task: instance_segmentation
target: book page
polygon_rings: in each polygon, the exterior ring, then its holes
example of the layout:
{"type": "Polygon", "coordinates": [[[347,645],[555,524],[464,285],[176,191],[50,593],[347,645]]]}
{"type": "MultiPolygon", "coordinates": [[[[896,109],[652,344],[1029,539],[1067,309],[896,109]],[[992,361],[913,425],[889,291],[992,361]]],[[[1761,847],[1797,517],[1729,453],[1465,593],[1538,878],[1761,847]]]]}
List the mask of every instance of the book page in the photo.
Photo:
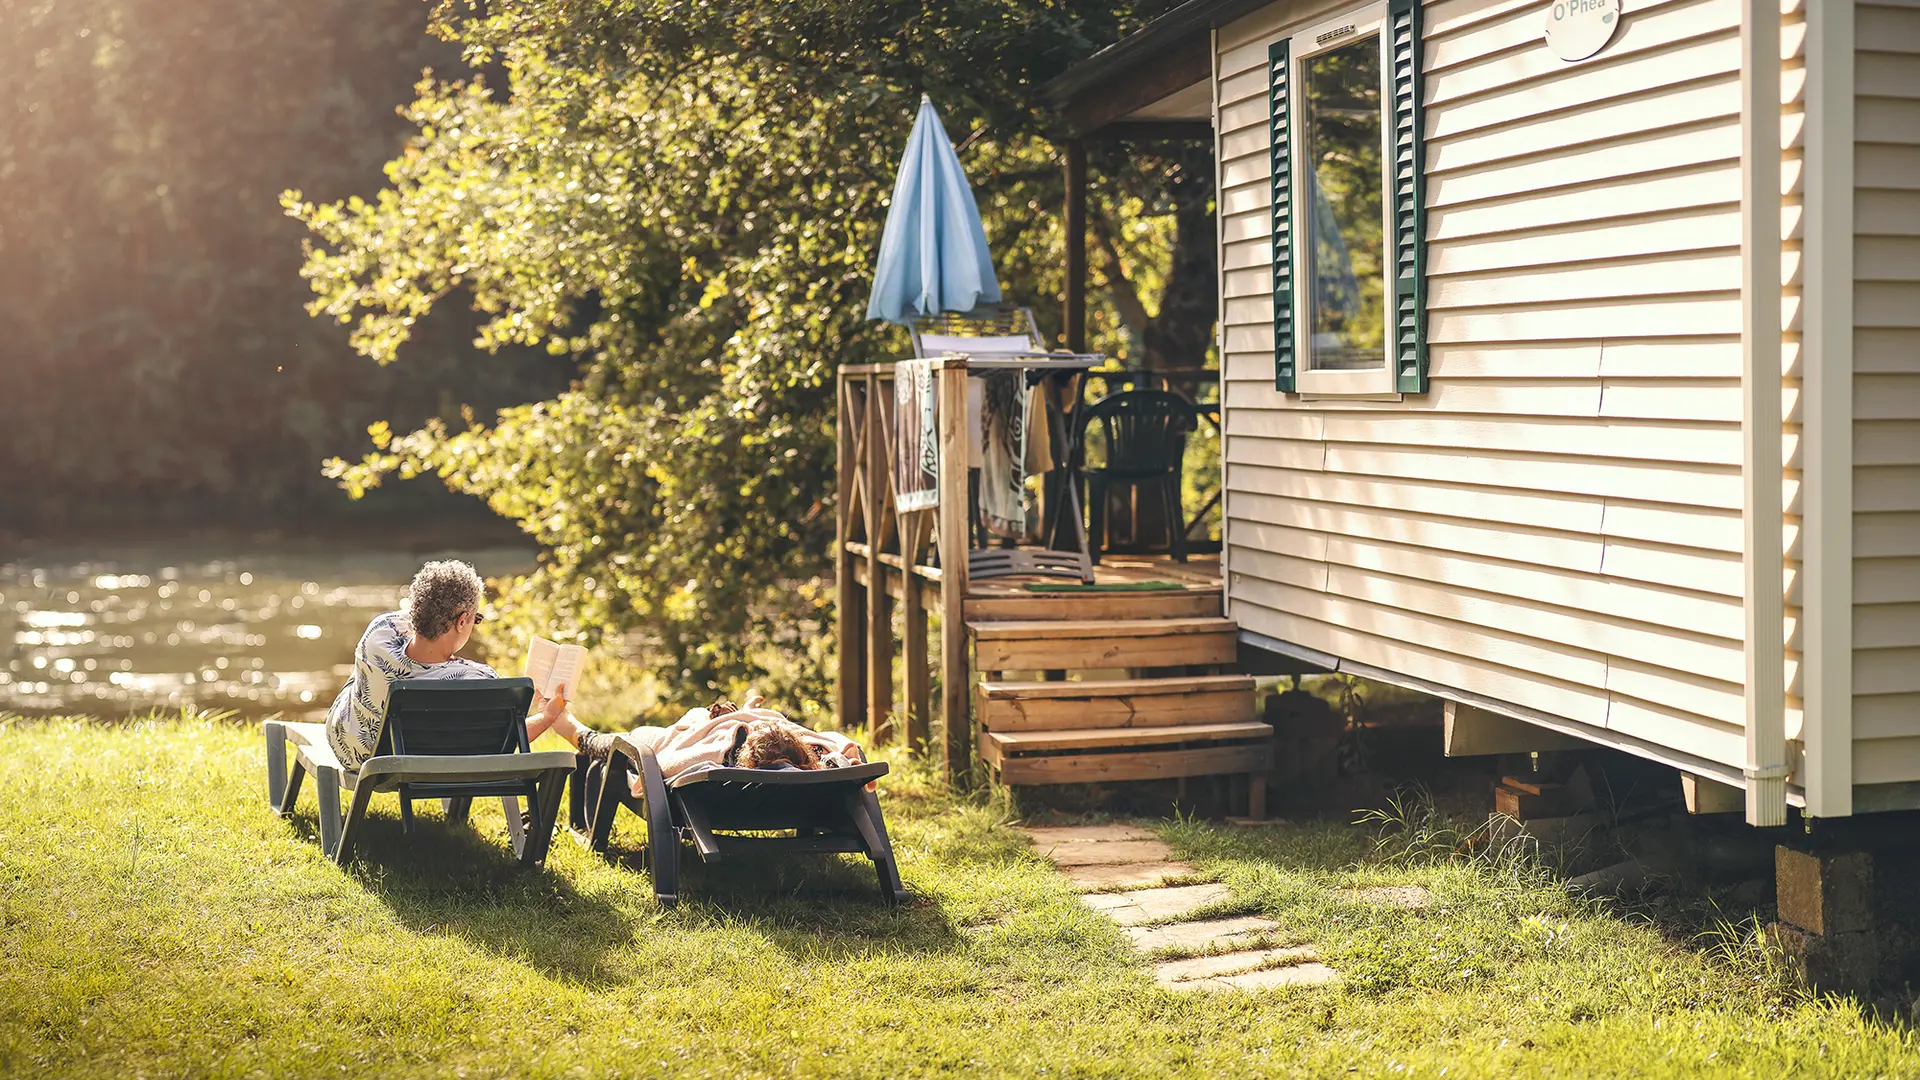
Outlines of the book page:
{"type": "Polygon", "coordinates": [[[570,701],[575,697],[575,690],[584,662],[586,651],[583,646],[576,644],[558,646],[549,679],[547,697],[557,695],[570,701]]]}
{"type": "Polygon", "coordinates": [[[536,695],[549,698],[553,673],[561,648],[557,643],[536,635],[529,644],[524,674],[533,681],[536,695]]]}

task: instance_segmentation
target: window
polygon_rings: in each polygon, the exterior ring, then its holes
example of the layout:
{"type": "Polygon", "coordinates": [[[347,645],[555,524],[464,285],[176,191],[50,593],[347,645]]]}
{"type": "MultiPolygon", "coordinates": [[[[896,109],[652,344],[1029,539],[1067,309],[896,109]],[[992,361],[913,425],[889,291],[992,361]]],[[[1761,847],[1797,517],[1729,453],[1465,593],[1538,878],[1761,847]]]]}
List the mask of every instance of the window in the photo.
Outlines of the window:
{"type": "Polygon", "coordinates": [[[1353,11],[1274,43],[1270,51],[1276,386],[1312,395],[1379,395],[1425,391],[1425,372],[1418,125],[1418,5],[1416,0],[1397,0],[1353,11]]]}

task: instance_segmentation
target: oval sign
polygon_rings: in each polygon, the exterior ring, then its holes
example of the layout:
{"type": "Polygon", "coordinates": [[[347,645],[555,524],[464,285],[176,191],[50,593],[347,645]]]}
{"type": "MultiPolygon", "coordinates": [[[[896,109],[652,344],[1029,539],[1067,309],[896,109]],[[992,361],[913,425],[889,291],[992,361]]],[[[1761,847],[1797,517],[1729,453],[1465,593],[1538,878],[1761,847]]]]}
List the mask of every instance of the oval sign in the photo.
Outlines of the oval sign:
{"type": "Polygon", "coordinates": [[[1622,11],[1621,0],[1552,0],[1547,9],[1545,40],[1554,54],[1564,61],[1573,62],[1591,57],[1607,45],[1618,30],[1622,11]]]}

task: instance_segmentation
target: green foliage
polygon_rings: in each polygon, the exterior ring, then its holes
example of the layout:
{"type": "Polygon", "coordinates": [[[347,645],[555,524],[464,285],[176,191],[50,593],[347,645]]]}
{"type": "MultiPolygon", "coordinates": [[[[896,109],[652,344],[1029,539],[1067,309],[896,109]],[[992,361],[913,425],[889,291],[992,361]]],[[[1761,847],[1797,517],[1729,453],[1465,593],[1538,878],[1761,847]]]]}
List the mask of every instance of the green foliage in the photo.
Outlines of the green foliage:
{"type": "Polygon", "coordinates": [[[548,395],[566,379],[566,364],[544,357],[463,358],[472,320],[458,311],[423,328],[417,364],[404,372],[379,372],[356,362],[343,333],[305,318],[298,246],[302,231],[276,204],[280,190],[297,184],[331,199],[375,181],[406,133],[393,111],[428,64],[458,70],[458,50],[424,35],[428,9],[418,0],[191,0],[0,0],[0,300],[0,384],[7,414],[0,436],[0,528],[22,521],[59,527],[63,517],[206,522],[210,516],[266,518],[345,507],[314,466],[321,458],[356,445],[368,421],[385,416],[410,426],[469,402],[486,409],[548,395]]]}
{"type": "MultiPolygon", "coordinates": [[[[310,310],[352,326],[354,347],[384,364],[399,358],[421,319],[456,292],[485,314],[481,345],[537,347],[579,359],[581,377],[567,393],[454,432],[433,424],[397,438],[378,428],[375,450],[357,463],[334,461],[328,471],[356,495],[393,476],[433,474],[518,522],[549,551],[541,572],[511,595],[539,595],[589,637],[634,632],[667,681],[732,689],[776,646],[811,660],[796,678],[801,697],[821,695],[828,592],[821,584],[833,531],[833,377],[838,365],[900,356],[907,342],[900,329],[863,320],[870,277],[901,148],[922,91],[934,96],[962,148],[1008,296],[1039,305],[1058,292],[1059,169],[1036,87],[1163,6],[978,0],[952,4],[719,2],[695,7],[659,0],[602,3],[502,0],[485,6],[443,3],[436,27],[465,46],[468,62],[505,69],[504,95],[482,80],[422,83],[407,116],[417,129],[377,197],[328,203],[289,192],[285,205],[315,236],[305,272],[318,296],[310,310]]],[[[1171,256],[1153,256],[1154,230],[1133,229],[1125,215],[1205,219],[1204,244],[1183,231],[1184,249],[1212,248],[1206,189],[1181,156],[1112,153],[1107,192],[1124,256],[1189,319],[1193,305],[1169,284],[1212,291],[1212,281],[1171,256]],[[1139,193],[1177,174],[1180,199],[1149,204],[1139,193]]],[[[1211,310],[1197,333],[1203,354],[1211,310]]]]}

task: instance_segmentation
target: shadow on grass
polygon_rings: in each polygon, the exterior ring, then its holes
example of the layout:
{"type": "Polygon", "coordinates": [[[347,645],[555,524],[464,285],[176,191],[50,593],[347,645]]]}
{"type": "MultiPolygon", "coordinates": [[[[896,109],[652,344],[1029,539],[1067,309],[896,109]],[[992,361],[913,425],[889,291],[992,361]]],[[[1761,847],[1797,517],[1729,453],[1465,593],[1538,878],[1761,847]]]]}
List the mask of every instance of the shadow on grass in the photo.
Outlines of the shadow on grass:
{"type": "MultiPolygon", "coordinates": [[[[578,892],[564,876],[548,868],[523,866],[491,833],[498,823],[480,817],[477,823],[451,824],[438,816],[416,813],[413,834],[404,834],[398,818],[370,813],[362,823],[348,868],[414,934],[450,936],[556,976],[598,988],[628,980],[614,970],[613,958],[632,943],[637,919],[605,900],[578,892]]],[[[317,827],[313,818],[296,815],[289,820],[317,846],[317,827]]],[[[554,837],[554,845],[571,842],[563,828],[554,837]]]]}

